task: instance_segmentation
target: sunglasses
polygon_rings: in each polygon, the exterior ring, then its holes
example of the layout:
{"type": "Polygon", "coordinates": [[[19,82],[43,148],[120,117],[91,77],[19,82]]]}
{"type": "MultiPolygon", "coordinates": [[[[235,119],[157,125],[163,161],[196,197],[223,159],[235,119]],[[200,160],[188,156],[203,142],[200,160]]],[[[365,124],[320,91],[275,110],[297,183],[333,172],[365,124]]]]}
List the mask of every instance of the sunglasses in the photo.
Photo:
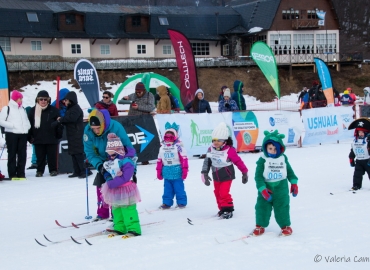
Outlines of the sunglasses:
{"type": "Polygon", "coordinates": [[[111,158],[115,158],[117,155],[117,153],[116,153],[109,155],[111,158]]]}
{"type": "Polygon", "coordinates": [[[212,140],[213,144],[215,142],[223,142],[221,143],[225,142],[225,140],[219,139],[214,139],[212,140]]]}
{"type": "Polygon", "coordinates": [[[165,135],[164,138],[165,141],[174,141],[175,140],[175,136],[171,135],[165,135]]]}
{"type": "Polygon", "coordinates": [[[104,99],[109,99],[111,97],[107,96],[103,96],[104,99]]]}
{"type": "Polygon", "coordinates": [[[48,98],[38,98],[38,101],[48,101],[48,98]]]}

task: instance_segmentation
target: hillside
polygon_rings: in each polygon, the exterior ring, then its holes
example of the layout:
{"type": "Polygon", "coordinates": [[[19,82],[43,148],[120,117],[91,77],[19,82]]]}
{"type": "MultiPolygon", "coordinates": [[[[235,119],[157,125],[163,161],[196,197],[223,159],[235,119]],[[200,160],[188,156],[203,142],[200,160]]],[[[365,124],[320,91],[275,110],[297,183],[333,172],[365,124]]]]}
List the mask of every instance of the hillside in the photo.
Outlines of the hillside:
{"type": "MultiPolygon", "coordinates": [[[[232,87],[235,80],[242,80],[245,86],[245,93],[254,97],[263,102],[270,101],[276,95],[258,67],[244,67],[236,68],[232,68],[198,68],[198,76],[199,86],[204,90],[206,99],[210,101],[217,101],[221,86],[226,85],[233,91],[232,87]]],[[[343,92],[347,87],[351,87],[357,95],[363,96],[363,88],[370,85],[370,65],[362,65],[362,70],[355,66],[342,66],[339,73],[333,68],[331,72],[334,86],[339,92],[343,92]]],[[[281,92],[281,96],[297,93],[305,86],[310,87],[313,80],[318,80],[318,74],[313,72],[312,67],[293,67],[293,77],[290,78],[288,68],[279,67],[279,76],[281,92]]],[[[78,84],[73,80],[73,71],[64,72],[43,71],[41,72],[33,72],[9,73],[10,89],[19,89],[23,86],[30,84],[34,84],[38,81],[50,81],[55,80],[58,75],[63,80],[71,80],[71,87],[79,88],[78,84]]],[[[119,84],[125,81],[127,76],[143,72],[154,72],[166,77],[173,81],[179,87],[179,73],[177,69],[156,69],[154,70],[132,70],[98,71],[100,82],[106,82],[119,84]]]]}

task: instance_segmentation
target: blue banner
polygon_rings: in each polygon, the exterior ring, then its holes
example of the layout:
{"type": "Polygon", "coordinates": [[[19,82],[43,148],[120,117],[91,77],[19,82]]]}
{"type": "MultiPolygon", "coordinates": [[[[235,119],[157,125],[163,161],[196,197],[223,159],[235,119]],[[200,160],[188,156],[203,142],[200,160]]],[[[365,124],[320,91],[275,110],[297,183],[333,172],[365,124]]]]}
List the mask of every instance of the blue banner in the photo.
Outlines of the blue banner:
{"type": "Polygon", "coordinates": [[[97,72],[95,68],[91,62],[85,59],[81,59],[75,64],[74,71],[74,78],[78,83],[81,89],[85,95],[91,107],[94,107],[95,103],[99,101],[99,96],[100,86],[97,72]]]}
{"type": "Polygon", "coordinates": [[[331,77],[329,70],[327,66],[323,60],[319,58],[314,58],[315,64],[316,64],[317,72],[319,76],[323,91],[327,101],[328,107],[333,107],[334,105],[334,96],[331,77]]]}
{"type": "Polygon", "coordinates": [[[7,106],[9,99],[9,92],[8,77],[8,73],[6,59],[2,49],[0,45],[0,52],[1,50],[0,57],[0,109],[1,111],[2,107],[7,106]]]}

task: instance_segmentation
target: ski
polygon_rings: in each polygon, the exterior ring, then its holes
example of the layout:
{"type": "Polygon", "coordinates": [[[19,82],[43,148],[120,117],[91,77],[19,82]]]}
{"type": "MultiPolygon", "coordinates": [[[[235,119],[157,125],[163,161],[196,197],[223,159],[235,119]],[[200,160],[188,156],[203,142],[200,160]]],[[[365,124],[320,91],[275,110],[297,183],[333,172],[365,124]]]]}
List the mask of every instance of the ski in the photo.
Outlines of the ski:
{"type": "Polygon", "coordinates": [[[58,220],[55,220],[55,222],[59,227],[64,228],[71,228],[69,227],[80,228],[78,227],[84,225],[97,222],[102,221],[109,221],[109,219],[97,219],[99,220],[85,221],[87,222],[76,223],[72,222],[71,225],[63,225],[58,222],[58,220]]]}
{"type": "MultiPolygon", "coordinates": [[[[222,244],[230,242],[234,242],[241,241],[246,244],[248,244],[248,242],[244,240],[248,238],[255,238],[262,237],[266,235],[275,235],[275,233],[273,232],[266,232],[263,234],[259,236],[257,236],[253,235],[253,231],[252,233],[240,237],[227,240],[223,241],[218,240],[220,239],[215,238],[215,240],[218,244],[222,244]]],[[[280,232],[278,236],[279,237],[283,236],[280,232]]]]}
{"type": "Polygon", "coordinates": [[[11,181],[23,180],[27,180],[27,178],[4,178],[0,179],[0,180],[11,181]]]}

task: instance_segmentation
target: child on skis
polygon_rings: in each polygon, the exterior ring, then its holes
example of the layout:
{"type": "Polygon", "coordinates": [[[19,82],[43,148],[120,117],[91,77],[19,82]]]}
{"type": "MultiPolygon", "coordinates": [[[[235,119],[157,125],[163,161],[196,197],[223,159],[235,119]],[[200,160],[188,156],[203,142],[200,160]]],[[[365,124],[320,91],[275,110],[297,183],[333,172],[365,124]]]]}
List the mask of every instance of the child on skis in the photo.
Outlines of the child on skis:
{"type": "Polygon", "coordinates": [[[168,121],[165,125],[165,133],[163,139],[163,143],[160,148],[159,151],[156,169],[157,171],[157,177],[160,181],[164,179],[164,192],[162,198],[162,204],[159,208],[164,210],[171,208],[175,195],[176,197],[177,207],[182,208],[186,207],[187,203],[187,196],[184,187],[184,181],[187,177],[188,171],[188,160],[185,149],[179,139],[178,130],[179,132],[179,127],[175,122],[171,125],[168,121]]]}
{"type": "Polygon", "coordinates": [[[114,229],[115,233],[124,235],[124,237],[137,236],[141,235],[141,229],[136,203],[141,201],[139,192],[136,183],[132,181],[136,166],[136,159],[126,156],[126,150],[118,136],[114,133],[108,133],[107,140],[106,152],[108,155],[108,160],[103,165],[105,170],[104,177],[106,181],[102,186],[101,190],[104,201],[112,207],[114,229]]]}
{"type": "Polygon", "coordinates": [[[353,182],[353,187],[350,189],[354,191],[361,189],[362,185],[363,176],[366,172],[370,179],[370,168],[369,164],[370,159],[368,143],[366,139],[368,134],[369,134],[369,130],[365,129],[366,128],[361,127],[360,121],[357,128],[355,128],[354,136],[355,136],[353,143],[352,141],[351,149],[349,155],[350,163],[351,167],[354,167],[353,182]],[[356,163],[355,161],[356,158],[356,163]]]}
{"type": "Polygon", "coordinates": [[[221,218],[226,219],[232,218],[234,209],[233,200],[230,194],[230,189],[232,181],[235,177],[235,172],[233,164],[235,164],[242,173],[242,183],[246,184],[248,180],[248,170],[244,163],[238,155],[233,145],[233,141],[229,135],[229,130],[227,126],[223,121],[212,131],[212,145],[208,149],[206,156],[204,160],[201,175],[202,180],[205,185],[209,186],[212,179],[207,175],[212,167],[212,174],[214,182],[214,193],[216,197],[216,200],[219,211],[217,215],[221,218]]]}
{"type": "Polygon", "coordinates": [[[298,179],[293,170],[285,153],[285,146],[282,140],[285,136],[284,134],[279,134],[277,130],[273,132],[264,131],[265,137],[262,144],[262,152],[261,156],[257,162],[257,166],[255,174],[255,179],[258,192],[257,200],[255,208],[256,220],[256,227],[253,232],[253,235],[257,236],[262,235],[269,224],[272,208],[274,212],[275,219],[281,229],[281,235],[288,236],[292,234],[289,209],[290,207],[289,201],[290,201],[289,195],[288,180],[291,184],[290,193],[292,193],[293,197],[296,197],[298,193],[298,187],[297,185],[298,179]]]}

